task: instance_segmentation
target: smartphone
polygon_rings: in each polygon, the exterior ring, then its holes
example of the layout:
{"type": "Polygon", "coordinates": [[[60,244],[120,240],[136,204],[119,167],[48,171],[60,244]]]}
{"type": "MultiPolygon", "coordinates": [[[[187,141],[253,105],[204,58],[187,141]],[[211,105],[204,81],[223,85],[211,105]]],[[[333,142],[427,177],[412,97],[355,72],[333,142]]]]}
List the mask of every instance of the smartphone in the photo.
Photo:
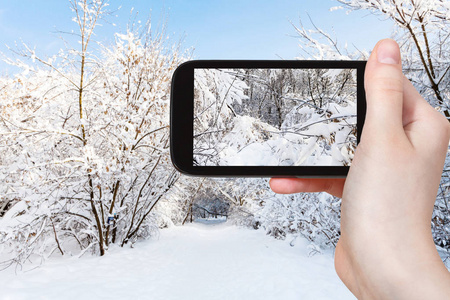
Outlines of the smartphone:
{"type": "Polygon", "coordinates": [[[363,79],[366,61],[260,60],[193,60],[181,64],[173,74],[171,90],[170,141],[171,158],[174,165],[182,173],[195,176],[234,177],[238,176],[259,177],[345,177],[352,162],[356,146],[360,139],[365,117],[366,105],[363,79]]]}

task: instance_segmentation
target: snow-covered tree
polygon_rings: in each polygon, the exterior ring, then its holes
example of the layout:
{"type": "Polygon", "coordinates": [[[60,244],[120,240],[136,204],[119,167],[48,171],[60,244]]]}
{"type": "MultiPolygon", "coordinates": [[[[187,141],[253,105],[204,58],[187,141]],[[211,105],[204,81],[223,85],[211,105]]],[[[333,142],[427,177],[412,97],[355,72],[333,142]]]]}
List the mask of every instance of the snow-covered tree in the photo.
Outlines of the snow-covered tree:
{"type": "Polygon", "coordinates": [[[402,53],[403,69],[407,76],[414,84],[419,91],[432,105],[437,107],[450,120],[449,94],[450,76],[450,46],[447,40],[450,35],[450,1],[439,0],[337,0],[351,10],[367,10],[375,14],[380,15],[393,21],[397,28],[396,38],[399,42],[402,53]]]}
{"type": "Polygon", "coordinates": [[[142,28],[116,35],[115,43],[110,47],[102,46],[95,55],[88,48],[98,21],[106,12],[107,1],[86,1],[71,2],[75,16],[74,21],[79,27],[80,50],[69,48],[48,59],[41,58],[35,51],[27,47],[18,53],[25,59],[10,62],[24,70],[13,78],[2,78],[2,89],[0,136],[2,152],[0,175],[4,183],[1,193],[5,199],[17,202],[0,221],[0,242],[11,255],[7,263],[22,263],[35,255],[44,259],[56,251],[62,254],[83,253],[89,249],[103,256],[110,243],[125,244],[150,235],[158,224],[155,205],[177,182],[179,175],[171,165],[169,155],[169,91],[172,72],[184,59],[177,46],[168,45],[164,32],[153,33],[149,23],[142,28]],[[25,58],[32,59],[31,64],[26,62],[25,58]]]}

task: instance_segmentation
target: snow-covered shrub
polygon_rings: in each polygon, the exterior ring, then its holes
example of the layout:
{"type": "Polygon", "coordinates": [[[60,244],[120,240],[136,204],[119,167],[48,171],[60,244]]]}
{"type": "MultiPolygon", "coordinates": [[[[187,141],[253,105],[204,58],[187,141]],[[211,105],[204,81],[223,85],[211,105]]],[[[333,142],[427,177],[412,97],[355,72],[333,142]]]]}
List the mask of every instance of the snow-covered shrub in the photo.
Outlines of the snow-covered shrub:
{"type": "Polygon", "coordinates": [[[340,205],[340,199],[331,197],[324,193],[315,194],[313,193],[304,193],[306,194],[286,195],[273,195],[265,199],[262,207],[255,215],[255,220],[264,226],[268,234],[283,238],[289,234],[302,236],[320,247],[335,247],[340,235],[339,227],[340,205]]]}
{"type": "Polygon", "coordinates": [[[100,55],[94,55],[88,51],[89,38],[107,2],[72,2],[80,30],[82,50],[68,49],[49,59],[42,59],[29,47],[19,54],[32,60],[37,64],[29,64],[23,61],[8,61],[24,70],[13,78],[2,78],[0,140],[1,153],[0,176],[3,183],[0,189],[1,197],[18,202],[0,220],[0,240],[3,254],[10,253],[8,262],[22,263],[35,255],[45,258],[53,253],[70,254],[82,254],[89,249],[102,255],[111,243],[122,245],[149,236],[156,228],[161,219],[155,212],[156,203],[165,196],[180,177],[169,161],[169,91],[172,72],[184,59],[176,46],[168,45],[165,34],[151,32],[150,24],[136,31],[116,35],[115,43],[110,47],[102,46],[100,55]]]}

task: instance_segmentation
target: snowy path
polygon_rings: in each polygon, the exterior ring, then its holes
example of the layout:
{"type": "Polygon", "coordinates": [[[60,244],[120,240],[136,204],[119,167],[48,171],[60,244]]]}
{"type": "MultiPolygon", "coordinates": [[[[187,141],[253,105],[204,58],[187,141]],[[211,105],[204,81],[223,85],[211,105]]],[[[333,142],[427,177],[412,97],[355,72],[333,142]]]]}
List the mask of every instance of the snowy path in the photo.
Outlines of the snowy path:
{"type": "Polygon", "coordinates": [[[81,259],[69,258],[49,260],[43,267],[18,276],[12,275],[12,269],[0,273],[0,299],[181,299],[185,300],[220,299],[315,299],[355,299],[335,274],[332,253],[308,257],[307,242],[297,240],[295,247],[290,247],[288,241],[279,241],[265,235],[263,231],[258,231],[240,228],[223,223],[209,224],[196,223],[185,226],[161,230],[159,237],[136,245],[135,249],[113,249],[104,257],[85,257],[81,259]]]}

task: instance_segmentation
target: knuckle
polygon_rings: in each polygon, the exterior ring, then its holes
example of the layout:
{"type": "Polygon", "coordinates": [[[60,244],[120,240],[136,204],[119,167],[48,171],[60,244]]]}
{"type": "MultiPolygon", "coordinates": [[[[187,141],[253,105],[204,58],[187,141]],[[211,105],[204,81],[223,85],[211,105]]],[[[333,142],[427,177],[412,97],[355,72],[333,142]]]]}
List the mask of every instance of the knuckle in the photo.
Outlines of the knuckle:
{"type": "Polygon", "coordinates": [[[447,146],[449,144],[450,136],[450,125],[449,121],[445,118],[444,117],[442,123],[441,121],[442,129],[442,139],[447,146]]]}
{"type": "Polygon", "coordinates": [[[449,119],[448,121],[446,117],[445,120],[445,122],[446,126],[445,124],[446,132],[446,138],[448,142],[450,139],[450,124],[449,119]]]}
{"type": "Polygon", "coordinates": [[[322,187],[322,190],[330,194],[332,193],[332,190],[334,186],[333,182],[330,180],[325,180],[325,181],[322,187]]]}
{"type": "Polygon", "coordinates": [[[434,135],[434,138],[442,142],[442,146],[446,148],[448,147],[450,138],[450,122],[440,113],[436,111],[434,111],[435,116],[433,117],[435,118],[430,118],[430,126],[432,130],[432,135],[434,135]]]}

